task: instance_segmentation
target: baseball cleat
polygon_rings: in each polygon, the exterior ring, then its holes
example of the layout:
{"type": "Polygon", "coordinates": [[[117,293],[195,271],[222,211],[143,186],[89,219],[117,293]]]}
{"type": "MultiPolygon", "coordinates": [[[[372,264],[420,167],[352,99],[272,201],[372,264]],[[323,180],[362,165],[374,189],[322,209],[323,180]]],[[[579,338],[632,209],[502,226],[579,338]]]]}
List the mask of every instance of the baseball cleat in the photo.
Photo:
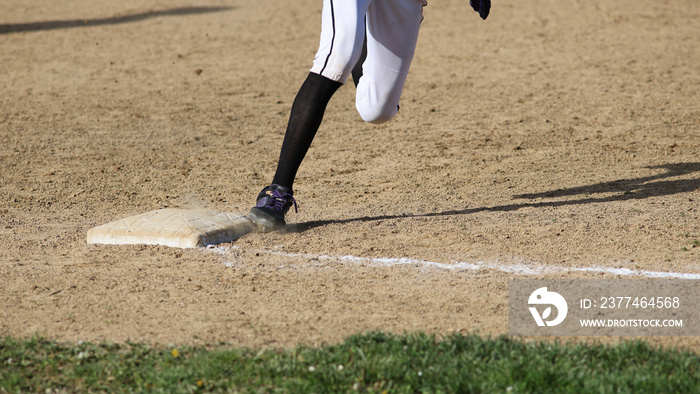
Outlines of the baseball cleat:
{"type": "Polygon", "coordinates": [[[296,213],[297,209],[297,205],[293,195],[292,189],[277,184],[273,184],[263,189],[258,195],[256,206],[252,208],[249,214],[249,218],[257,225],[259,229],[265,232],[276,230],[284,227],[286,223],[284,217],[293,204],[296,213]]]}

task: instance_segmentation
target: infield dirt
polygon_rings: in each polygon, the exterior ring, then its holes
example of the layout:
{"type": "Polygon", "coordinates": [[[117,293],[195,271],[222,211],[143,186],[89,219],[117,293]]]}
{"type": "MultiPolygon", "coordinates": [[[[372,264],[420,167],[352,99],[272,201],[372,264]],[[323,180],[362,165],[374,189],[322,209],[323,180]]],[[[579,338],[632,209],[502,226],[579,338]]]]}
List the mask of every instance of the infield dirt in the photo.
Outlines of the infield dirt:
{"type": "MultiPolygon", "coordinates": [[[[321,1],[73,1],[69,2],[5,0],[0,25],[0,335],[27,336],[37,333],[63,341],[142,341],[156,343],[228,343],[250,346],[288,346],[338,341],[351,334],[369,330],[504,334],[507,329],[507,279],[523,275],[495,270],[451,270],[412,265],[384,267],[320,255],[418,259],[447,264],[484,262],[581,268],[592,266],[700,274],[700,50],[700,4],[696,1],[621,1],[494,0],[490,17],[482,22],[464,0],[434,0],[426,7],[416,54],[396,119],[380,127],[361,122],[354,108],[354,89],[351,83],[337,91],[294,187],[300,211],[289,215],[290,226],[285,233],[251,234],[217,251],[160,247],[86,245],[87,229],[124,217],[167,207],[202,208],[245,213],[273,174],[292,100],[310,67],[319,39],[321,1]]],[[[697,338],[648,338],[655,343],[699,349],[697,338]]],[[[612,277],[559,271],[550,277],[612,277]]]]}

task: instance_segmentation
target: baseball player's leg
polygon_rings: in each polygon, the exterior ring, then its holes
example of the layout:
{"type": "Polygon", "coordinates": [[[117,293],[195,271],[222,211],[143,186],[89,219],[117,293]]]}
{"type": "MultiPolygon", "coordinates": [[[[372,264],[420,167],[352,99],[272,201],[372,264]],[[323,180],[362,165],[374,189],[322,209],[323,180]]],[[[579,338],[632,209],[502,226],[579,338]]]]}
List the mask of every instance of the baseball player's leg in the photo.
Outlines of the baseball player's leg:
{"type": "Polygon", "coordinates": [[[422,0],[383,0],[373,2],[368,8],[366,17],[367,31],[367,56],[362,66],[362,76],[358,81],[356,100],[356,107],[362,118],[366,121],[374,123],[383,123],[394,117],[398,110],[399,101],[416,47],[420,24],[423,18],[422,11],[426,3],[422,0]]]}
{"type": "Polygon", "coordinates": [[[272,182],[291,188],[298,169],[321,123],[327,104],[336,90],[346,81],[361,54],[365,30],[364,15],[372,0],[324,0],[320,44],[310,73],[297,94],[291,112],[276,173],[272,182]]]}
{"type": "Polygon", "coordinates": [[[369,6],[370,0],[347,1],[339,0],[324,0],[321,37],[319,47],[310,73],[300,89],[293,104],[276,172],[272,183],[291,188],[298,169],[321,123],[327,104],[336,90],[346,81],[361,54],[365,29],[364,14],[369,6]]]}
{"type": "Polygon", "coordinates": [[[297,94],[293,103],[288,122],[273,183],[283,185],[291,189],[298,169],[313,140],[322,120],[328,103],[341,84],[310,72],[297,94]]]}
{"type": "Polygon", "coordinates": [[[303,160],[321,123],[326,107],[332,96],[342,84],[310,72],[301,87],[293,103],[279,158],[277,167],[272,184],[261,191],[258,196],[256,205],[250,212],[250,218],[265,230],[271,230],[285,225],[284,216],[292,205],[296,206],[292,188],[297,171],[303,160]]]}
{"type": "Polygon", "coordinates": [[[267,231],[285,225],[284,217],[290,206],[296,206],[292,188],[297,171],[303,160],[321,123],[327,105],[335,91],[346,81],[360,55],[364,38],[364,16],[370,0],[347,1],[339,0],[324,0],[321,40],[317,54],[311,71],[302,85],[293,103],[276,171],[271,185],[263,189],[258,195],[256,205],[250,212],[250,217],[261,227],[267,231]]]}

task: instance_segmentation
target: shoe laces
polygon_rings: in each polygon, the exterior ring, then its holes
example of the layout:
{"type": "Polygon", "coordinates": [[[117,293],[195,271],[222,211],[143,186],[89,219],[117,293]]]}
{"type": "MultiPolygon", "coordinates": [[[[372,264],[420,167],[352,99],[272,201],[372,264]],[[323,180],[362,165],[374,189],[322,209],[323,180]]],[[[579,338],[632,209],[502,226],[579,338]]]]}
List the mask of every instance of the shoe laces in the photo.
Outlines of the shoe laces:
{"type": "Polygon", "coordinates": [[[284,210],[286,204],[290,202],[292,203],[295,209],[295,212],[298,212],[297,205],[296,201],[291,194],[287,193],[281,193],[277,188],[272,188],[268,191],[272,193],[271,194],[266,203],[265,206],[281,212],[284,210]]]}

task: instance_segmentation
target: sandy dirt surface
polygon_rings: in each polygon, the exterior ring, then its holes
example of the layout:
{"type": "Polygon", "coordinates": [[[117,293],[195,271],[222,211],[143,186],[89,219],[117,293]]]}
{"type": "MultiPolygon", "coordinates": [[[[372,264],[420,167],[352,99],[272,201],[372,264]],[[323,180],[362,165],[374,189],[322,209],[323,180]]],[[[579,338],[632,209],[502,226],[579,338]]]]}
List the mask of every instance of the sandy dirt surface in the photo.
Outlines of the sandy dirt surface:
{"type": "MultiPolygon", "coordinates": [[[[319,40],[321,1],[152,0],[90,1],[5,0],[0,23],[0,335],[26,336],[38,334],[65,341],[134,341],[199,344],[224,342],[249,346],[288,346],[340,341],[348,335],[367,330],[449,332],[507,333],[507,279],[517,277],[616,277],[610,273],[587,274],[567,269],[597,267],[700,274],[700,4],[696,0],[534,1],[495,0],[489,20],[481,21],[465,0],[434,0],[426,7],[416,55],[396,119],[380,127],[362,122],[354,109],[354,88],[351,83],[337,91],[294,187],[300,211],[289,215],[285,233],[252,234],[218,248],[182,250],[164,247],[87,245],[86,232],[94,226],[164,207],[203,208],[246,213],[260,189],[271,181],[292,100],[310,67],[319,40]],[[483,269],[452,269],[427,264],[486,263],[483,269]],[[530,276],[508,271],[508,267],[552,267],[530,276]],[[408,264],[392,265],[381,259],[414,259],[408,264]]],[[[700,349],[700,339],[667,337],[649,339],[656,343],[700,349]]]]}

